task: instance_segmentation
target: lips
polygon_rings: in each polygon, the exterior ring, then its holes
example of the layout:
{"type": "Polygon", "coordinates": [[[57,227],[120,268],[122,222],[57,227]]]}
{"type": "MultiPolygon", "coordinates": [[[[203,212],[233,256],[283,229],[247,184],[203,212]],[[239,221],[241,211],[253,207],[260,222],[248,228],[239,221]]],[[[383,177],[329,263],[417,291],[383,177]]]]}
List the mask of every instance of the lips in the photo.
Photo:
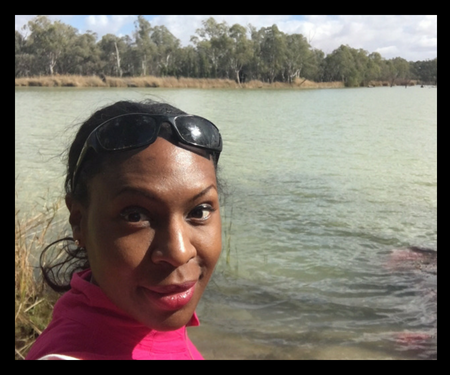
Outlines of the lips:
{"type": "Polygon", "coordinates": [[[190,281],[179,284],[175,284],[166,286],[157,286],[149,288],[143,288],[146,295],[150,300],[152,302],[164,310],[176,310],[180,309],[189,303],[194,293],[195,288],[197,281],[190,281]]]}

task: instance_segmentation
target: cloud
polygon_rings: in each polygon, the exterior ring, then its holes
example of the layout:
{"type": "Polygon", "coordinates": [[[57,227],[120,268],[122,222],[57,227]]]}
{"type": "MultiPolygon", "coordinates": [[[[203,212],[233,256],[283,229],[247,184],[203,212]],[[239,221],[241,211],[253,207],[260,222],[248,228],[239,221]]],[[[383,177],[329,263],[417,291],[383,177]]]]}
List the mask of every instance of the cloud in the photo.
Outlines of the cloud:
{"type": "MultiPolygon", "coordinates": [[[[32,20],[38,16],[35,15],[15,15],[15,30],[22,32],[24,27],[28,24],[28,22],[32,20]]],[[[60,21],[67,24],[71,24],[75,16],[65,15],[49,15],[51,16],[47,16],[52,22],[56,21],[60,21]]]]}
{"type": "MultiPolygon", "coordinates": [[[[304,35],[313,48],[321,49],[327,55],[343,44],[357,49],[362,48],[369,53],[378,52],[387,59],[399,56],[411,61],[431,59],[437,57],[437,16],[433,15],[381,16],[354,15],[348,16],[317,16],[259,15],[161,15],[159,16],[145,16],[153,26],[164,25],[180,40],[182,46],[190,45],[190,38],[196,34],[196,30],[202,27],[202,22],[212,16],[218,22],[225,22],[230,26],[236,23],[246,27],[250,24],[258,29],[276,24],[280,30],[288,34],[297,33],[304,35]]],[[[58,19],[77,28],[81,34],[89,30],[96,32],[99,38],[108,33],[120,36],[132,34],[137,16],[133,15],[108,15],[89,16],[48,16],[53,20],[58,19]]],[[[21,27],[36,16],[15,16],[15,28],[20,31],[21,27]]]]}
{"type": "MultiPolygon", "coordinates": [[[[316,16],[248,15],[221,16],[215,14],[214,19],[218,22],[226,21],[229,26],[237,23],[247,27],[250,23],[258,29],[276,24],[280,30],[288,34],[297,33],[304,35],[313,48],[319,49],[329,54],[341,45],[348,45],[353,48],[361,48],[370,53],[378,51],[387,59],[400,56],[410,61],[429,59],[437,57],[437,16],[388,16],[372,16],[362,15],[340,16],[316,16]]],[[[187,45],[197,29],[202,27],[202,21],[212,16],[193,16],[157,16],[150,23],[154,24],[165,25],[181,42],[183,46],[187,45]]]]}
{"type": "MultiPolygon", "coordinates": [[[[362,48],[370,53],[377,51],[385,58],[390,59],[399,56],[411,61],[437,57],[437,16],[355,16],[306,16],[303,22],[292,23],[291,32],[295,30],[311,40],[312,47],[323,50],[326,54],[330,53],[341,45],[348,45],[353,48],[362,48]]],[[[279,24],[280,29],[284,31],[285,25],[279,24]]],[[[288,20],[286,26],[290,25],[288,20]]]]}
{"type": "Polygon", "coordinates": [[[395,46],[389,46],[385,47],[378,48],[373,52],[378,52],[382,56],[390,55],[391,56],[397,56],[399,55],[399,51],[397,47],[395,46]]]}
{"type": "Polygon", "coordinates": [[[126,25],[131,24],[136,20],[136,16],[132,16],[128,15],[124,16],[118,15],[109,15],[111,16],[103,15],[90,15],[85,18],[84,22],[84,26],[86,30],[90,30],[97,33],[100,38],[106,34],[114,34],[118,36],[124,35],[120,30],[126,25]]]}
{"type": "Polygon", "coordinates": [[[202,21],[204,21],[211,17],[218,23],[226,22],[229,27],[235,24],[239,24],[246,27],[250,24],[258,29],[262,27],[267,27],[287,20],[291,16],[275,16],[245,15],[216,15],[212,16],[208,15],[183,15],[179,16],[173,15],[164,15],[160,16],[155,16],[150,22],[152,26],[159,25],[165,25],[171,33],[180,40],[182,46],[186,46],[190,44],[190,38],[196,34],[196,30],[203,27],[202,21]]]}
{"type": "Polygon", "coordinates": [[[23,27],[27,24],[28,21],[34,17],[35,16],[28,16],[20,15],[16,15],[15,18],[15,30],[20,31],[21,31],[23,27]]]}

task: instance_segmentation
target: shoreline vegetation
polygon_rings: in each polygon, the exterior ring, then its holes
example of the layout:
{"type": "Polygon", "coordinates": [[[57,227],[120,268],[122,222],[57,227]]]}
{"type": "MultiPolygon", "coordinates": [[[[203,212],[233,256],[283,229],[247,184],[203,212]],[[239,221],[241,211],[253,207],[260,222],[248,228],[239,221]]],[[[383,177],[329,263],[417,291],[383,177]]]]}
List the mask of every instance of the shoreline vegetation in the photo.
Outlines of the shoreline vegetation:
{"type": "Polygon", "coordinates": [[[41,209],[37,214],[30,213],[22,214],[16,209],[15,216],[15,360],[23,360],[34,342],[50,322],[54,304],[60,296],[46,287],[40,278],[36,276],[37,267],[33,265],[35,256],[48,244],[49,237],[53,238],[53,234],[55,224],[54,220],[59,207],[59,202],[41,209]]]}
{"type": "Polygon", "coordinates": [[[84,76],[78,75],[54,75],[52,76],[45,76],[25,77],[15,78],[15,86],[65,87],[106,87],[159,88],[183,88],[206,89],[237,89],[242,88],[247,89],[270,88],[280,89],[281,88],[333,88],[344,87],[343,82],[328,82],[318,83],[304,79],[297,79],[292,84],[279,82],[270,83],[254,80],[239,84],[235,80],[214,78],[191,78],[167,76],[163,77],[149,76],[123,77],[118,77],[99,75],[84,76]]]}
{"type": "MultiPolygon", "coordinates": [[[[149,88],[183,88],[206,89],[309,89],[332,88],[345,88],[345,83],[340,81],[328,82],[316,82],[308,80],[304,78],[296,78],[292,83],[276,82],[271,83],[254,80],[247,82],[239,83],[234,80],[228,79],[191,78],[167,76],[165,77],[147,76],[129,77],[119,77],[91,75],[92,76],[70,75],[55,75],[51,76],[45,76],[25,77],[15,78],[15,86],[19,87],[105,87],[118,88],[116,87],[149,88]]],[[[390,86],[391,84],[385,81],[372,81],[365,87],[390,86]]],[[[397,82],[397,85],[404,86],[411,86],[417,84],[413,79],[406,82],[397,82]]]]}
{"type": "Polygon", "coordinates": [[[231,26],[225,22],[217,22],[213,17],[203,20],[200,26],[190,38],[190,45],[184,46],[164,25],[152,25],[142,14],[136,17],[134,30],[123,36],[108,34],[101,37],[89,30],[85,33],[60,21],[54,21],[43,15],[38,15],[27,23],[20,32],[15,29],[15,78],[26,77],[23,85],[46,86],[99,87],[156,87],[179,88],[273,88],[277,89],[392,86],[397,85],[408,87],[414,79],[422,85],[437,85],[437,58],[421,61],[408,61],[401,57],[386,59],[378,52],[371,52],[342,44],[329,54],[310,45],[310,39],[299,33],[283,33],[276,24],[258,29],[250,24],[244,26],[237,23],[231,26]],[[70,82],[66,82],[56,74],[85,76],[85,78],[70,78],[70,82]],[[43,80],[32,77],[52,76],[43,80]],[[95,76],[104,78],[99,80],[95,76]]]}

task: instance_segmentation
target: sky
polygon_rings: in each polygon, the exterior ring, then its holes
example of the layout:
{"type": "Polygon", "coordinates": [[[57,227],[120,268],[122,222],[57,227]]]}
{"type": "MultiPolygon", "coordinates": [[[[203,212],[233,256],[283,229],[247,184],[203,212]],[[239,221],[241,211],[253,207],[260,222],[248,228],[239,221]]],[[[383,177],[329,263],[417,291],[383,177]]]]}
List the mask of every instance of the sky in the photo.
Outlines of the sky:
{"type": "MultiPolygon", "coordinates": [[[[305,15],[171,15],[145,15],[151,26],[162,25],[166,26],[172,34],[180,40],[182,46],[190,45],[190,37],[194,35],[197,29],[202,27],[202,21],[212,17],[218,22],[225,22],[230,26],[236,23],[245,26],[252,25],[258,29],[276,24],[281,31],[288,34],[298,33],[306,37],[312,47],[319,49],[328,54],[343,44],[357,49],[362,48],[369,53],[378,52],[386,59],[401,57],[409,61],[427,60],[437,58],[437,15],[305,15]]],[[[51,15],[50,20],[57,20],[75,27],[82,34],[90,30],[96,32],[99,38],[109,33],[119,36],[132,35],[135,28],[136,15],[51,15]]],[[[24,15],[15,15],[15,29],[21,32],[23,26],[36,16],[24,15]]]]}

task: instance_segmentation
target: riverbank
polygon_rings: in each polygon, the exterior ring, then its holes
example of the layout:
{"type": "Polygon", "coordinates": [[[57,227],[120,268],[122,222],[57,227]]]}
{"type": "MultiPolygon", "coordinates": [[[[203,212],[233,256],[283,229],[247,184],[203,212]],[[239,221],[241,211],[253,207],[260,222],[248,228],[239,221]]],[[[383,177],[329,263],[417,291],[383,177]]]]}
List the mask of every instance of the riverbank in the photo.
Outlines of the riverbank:
{"type": "Polygon", "coordinates": [[[54,292],[50,292],[36,276],[35,268],[32,264],[32,254],[35,254],[47,244],[46,234],[53,230],[52,226],[58,206],[58,202],[35,214],[29,213],[23,216],[16,209],[15,218],[15,360],[23,360],[36,339],[46,327],[50,321],[54,304],[59,296],[54,292]]]}
{"type": "Polygon", "coordinates": [[[52,76],[26,77],[19,78],[15,78],[15,86],[65,87],[131,87],[170,88],[221,89],[237,89],[241,88],[246,89],[289,89],[340,88],[345,86],[342,82],[315,82],[300,78],[295,79],[292,84],[279,82],[269,83],[254,80],[238,84],[235,80],[226,79],[186,78],[182,77],[178,78],[169,76],[165,77],[146,76],[142,77],[116,77],[104,76],[102,77],[94,75],[90,76],[70,75],[56,75],[52,76]]]}

